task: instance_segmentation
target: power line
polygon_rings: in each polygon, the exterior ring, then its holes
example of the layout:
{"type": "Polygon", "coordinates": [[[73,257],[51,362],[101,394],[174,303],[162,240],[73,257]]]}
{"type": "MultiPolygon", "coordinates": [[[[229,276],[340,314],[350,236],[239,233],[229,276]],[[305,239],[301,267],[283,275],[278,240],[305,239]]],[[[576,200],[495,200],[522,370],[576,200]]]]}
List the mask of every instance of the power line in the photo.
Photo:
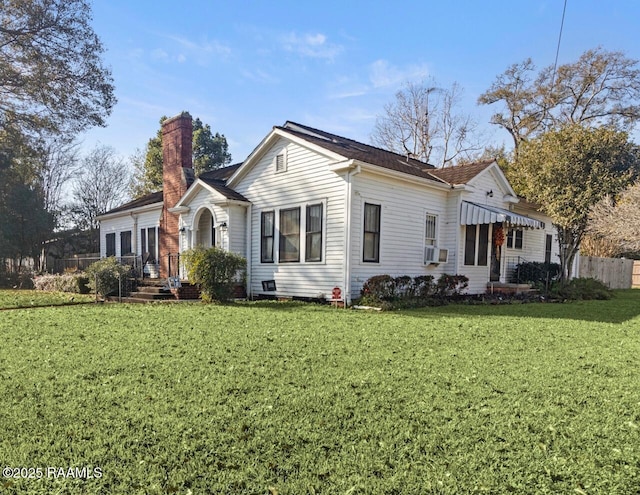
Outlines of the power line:
{"type": "Polygon", "coordinates": [[[558,40],[555,59],[552,77],[550,90],[553,90],[553,88],[555,81],[557,67],[562,36],[565,17],[567,2],[567,0],[564,0],[564,4],[561,23],[558,40]]]}

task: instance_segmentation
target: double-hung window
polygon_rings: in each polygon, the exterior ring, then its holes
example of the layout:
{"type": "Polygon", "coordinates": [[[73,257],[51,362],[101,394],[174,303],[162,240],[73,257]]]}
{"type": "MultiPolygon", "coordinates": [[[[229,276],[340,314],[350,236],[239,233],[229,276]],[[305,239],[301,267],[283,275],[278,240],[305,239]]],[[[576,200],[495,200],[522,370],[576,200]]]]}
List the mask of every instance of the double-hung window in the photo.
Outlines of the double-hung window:
{"type": "Polygon", "coordinates": [[[107,233],[105,238],[106,244],[106,257],[115,256],[116,252],[116,237],[115,233],[107,233]]]}
{"type": "Polygon", "coordinates": [[[300,207],[283,209],[279,213],[279,262],[300,262],[300,207]]]}
{"type": "Polygon", "coordinates": [[[380,261],[380,237],[381,215],[381,205],[375,204],[365,203],[364,208],[364,224],[363,247],[363,262],[374,262],[376,263],[380,261]]]}
{"type": "Polygon", "coordinates": [[[123,256],[132,253],[132,231],[125,231],[120,233],[120,255],[123,256]]]}
{"type": "Polygon", "coordinates": [[[506,243],[508,248],[517,249],[523,249],[523,229],[509,229],[507,235],[506,243]]]}
{"type": "Polygon", "coordinates": [[[426,214],[425,239],[425,246],[437,246],[437,216],[432,214],[426,214]]]}
{"type": "Polygon", "coordinates": [[[306,206],[306,232],[305,255],[305,261],[310,262],[317,262],[322,261],[322,245],[323,241],[322,237],[323,211],[323,203],[311,205],[306,206]]]}
{"type": "Polygon", "coordinates": [[[275,216],[274,211],[267,211],[261,213],[261,262],[266,263],[274,263],[274,218],[275,216]]]}
{"type": "Polygon", "coordinates": [[[466,225],[465,240],[464,264],[467,265],[487,266],[488,262],[489,234],[489,224],[482,224],[478,225],[466,225]]]}

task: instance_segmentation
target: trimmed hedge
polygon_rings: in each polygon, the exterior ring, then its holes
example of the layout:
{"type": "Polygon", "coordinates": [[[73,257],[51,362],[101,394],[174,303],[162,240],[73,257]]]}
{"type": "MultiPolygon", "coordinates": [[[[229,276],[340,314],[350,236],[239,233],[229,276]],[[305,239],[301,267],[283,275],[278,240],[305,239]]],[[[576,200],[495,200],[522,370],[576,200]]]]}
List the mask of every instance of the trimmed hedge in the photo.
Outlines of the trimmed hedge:
{"type": "Polygon", "coordinates": [[[468,278],[463,275],[442,274],[437,281],[430,275],[412,277],[406,276],[393,277],[389,275],[379,275],[371,277],[365,282],[361,291],[361,304],[379,306],[388,309],[395,307],[423,306],[459,296],[468,286],[468,278]]]}

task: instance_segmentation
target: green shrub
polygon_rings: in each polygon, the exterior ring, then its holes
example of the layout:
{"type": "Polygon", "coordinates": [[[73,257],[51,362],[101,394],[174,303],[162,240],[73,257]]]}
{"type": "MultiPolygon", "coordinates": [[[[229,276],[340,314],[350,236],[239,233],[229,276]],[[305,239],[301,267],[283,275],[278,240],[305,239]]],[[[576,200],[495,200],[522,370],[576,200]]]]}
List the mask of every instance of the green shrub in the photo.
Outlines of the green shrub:
{"type": "Polygon", "coordinates": [[[383,301],[391,301],[396,298],[395,286],[395,279],[389,275],[377,275],[368,279],[363,285],[361,291],[361,295],[365,302],[376,304],[383,301]]]}
{"type": "Polygon", "coordinates": [[[423,299],[429,298],[433,296],[435,292],[434,276],[430,275],[420,276],[414,277],[413,281],[414,287],[414,293],[415,297],[423,299]]]}
{"type": "Polygon", "coordinates": [[[243,279],[247,261],[242,256],[213,247],[208,249],[196,248],[183,253],[182,258],[184,262],[188,277],[190,282],[200,285],[202,299],[207,302],[215,301],[222,302],[231,300],[234,295],[234,286],[243,279]],[[239,272],[243,274],[239,277],[239,272]]]}
{"type": "Polygon", "coordinates": [[[84,294],[89,293],[88,280],[87,276],[79,273],[64,273],[66,274],[53,275],[49,274],[38,276],[33,279],[34,287],[36,290],[52,292],[66,292],[84,294]]]}
{"type": "Polygon", "coordinates": [[[120,280],[130,275],[131,267],[119,264],[115,257],[105,258],[93,263],[85,270],[85,274],[88,280],[88,285],[92,292],[96,292],[103,296],[114,294],[118,292],[120,280]]]}
{"type": "Polygon", "coordinates": [[[574,278],[567,282],[563,283],[558,283],[552,290],[552,295],[567,300],[607,300],[611,298],[611,290],[602,282],[593,278],[574,278]]]}
{"type": "Polygon", "coordinates": [[[456,275],[442,274],[436,283],[435,290],[435,296],[441,298],[447,298],[461,295],[463,291],[467,289],[469,280],[465,275],[456,275]]]}
{"type": "Polygon", "coordinates": [[[468,286],[468,278],[463,275],[452,275],[444,274],[434,283],[434,277],[430,275],[418,276],[413,278],[405,275],[394,278],[389,275],[379,275],[369,278],[363,285],[361,292],[361,304],[378,306],[384,309],[418,307],[438,303],[435,298],[442,300],[460,295],[468,286]]]}

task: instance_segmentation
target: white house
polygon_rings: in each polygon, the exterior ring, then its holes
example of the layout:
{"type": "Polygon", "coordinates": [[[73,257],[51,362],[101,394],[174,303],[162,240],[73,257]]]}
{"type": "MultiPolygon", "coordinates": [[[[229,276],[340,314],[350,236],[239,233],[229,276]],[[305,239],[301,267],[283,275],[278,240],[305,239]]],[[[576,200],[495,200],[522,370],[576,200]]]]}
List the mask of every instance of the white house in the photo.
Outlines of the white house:
{"type": "Polygon", "coordinates": [[[196,246],[218,246],[247,257],[247,294],[252,297],[268,295],[282,297],[330,298],[334,287],[339,287],[347,302],[359,297],[362,284],[373,275],[440,275],[444,273],[467,275],[470,293],[483,293],[496,284],[506,283],[512,267],[520,261],[557,261],[557,239],[550,220],[529,204],[519,200],[495,161],[439,169],[419,161],[293,122],[274,127],[243,163],[193,177],[191,162],[191,116],[183,114],[166,121],[163,126],[164,189],[101,215],[101,256],[123,256],[127,251],[146,256],[153,273],[157,262],[161,276],[167,276],[169,256],[196,246]]]}

